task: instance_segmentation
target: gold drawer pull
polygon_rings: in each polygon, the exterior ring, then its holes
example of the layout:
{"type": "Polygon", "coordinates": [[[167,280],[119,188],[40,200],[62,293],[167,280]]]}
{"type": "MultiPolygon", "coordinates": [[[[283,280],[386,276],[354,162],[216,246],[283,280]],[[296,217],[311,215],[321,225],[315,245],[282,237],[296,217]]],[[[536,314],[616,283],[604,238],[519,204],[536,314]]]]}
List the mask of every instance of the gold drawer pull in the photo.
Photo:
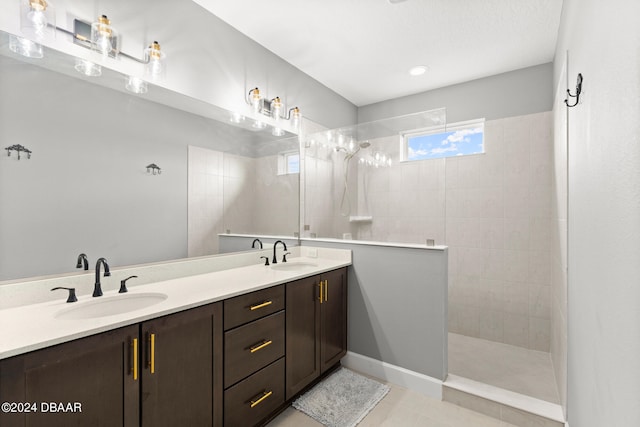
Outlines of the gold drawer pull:
{"type": "Polygon", "coordinates": [[[321,280],[319,283],[319,299],[321,305],[323,302],[323,283],[321,280]]]}
{"type": "Polygon", "coordinates": [[[155,334],[151,333],[149,337],[150,347],[150,362],[149,360],[150,373],[153,374],[155,373],[155,334]]]}
{"type": "Polygon", "coordinates": [[[138,376],[138,339],[134,338],[131,343],[132,347],[132,368],[133,380],[137,382],[138,376]]]}
{"type": "Polygon", "coordinates": [[[269,341],[264,341],[261,343],[250,347],[250,352],[253,353],[258,351],[272,344],[272,340],[267,340],[269,341]]]}
{"type": "Polygon", "coordinates": [[[253,311],[267,306],[272,304],[272,301],[269,300],[256,305],[250,306],[250,310],[253,311]]]}
{"type": "Polygon", "coordinates": [[[325,291],[324,295],[325,299],[325,302],[328,301],[328,280],[324,280],[325,291]]]}
{"type": "Polygon", "coordinates": [[[251,400],[250,403],[250,407],[252,408],[256,406],[266,399],[267,398],[272,395],[273,391],[263,391],[260,397],[259,398],[257,397],[251,400]]]}

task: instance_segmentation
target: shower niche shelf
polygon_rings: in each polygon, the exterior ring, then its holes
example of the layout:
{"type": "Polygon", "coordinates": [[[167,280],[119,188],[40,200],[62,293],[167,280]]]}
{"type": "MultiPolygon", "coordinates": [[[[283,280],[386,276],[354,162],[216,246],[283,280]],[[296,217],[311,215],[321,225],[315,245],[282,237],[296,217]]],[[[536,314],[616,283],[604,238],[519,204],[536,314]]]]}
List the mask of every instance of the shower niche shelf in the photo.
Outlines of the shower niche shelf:
{"type": "Polygon", "coordinates": [[[349,222],[352,223],[370,223],[373,221],[373,217],[371,216],[350,216],[349,218],[349,222]]]}

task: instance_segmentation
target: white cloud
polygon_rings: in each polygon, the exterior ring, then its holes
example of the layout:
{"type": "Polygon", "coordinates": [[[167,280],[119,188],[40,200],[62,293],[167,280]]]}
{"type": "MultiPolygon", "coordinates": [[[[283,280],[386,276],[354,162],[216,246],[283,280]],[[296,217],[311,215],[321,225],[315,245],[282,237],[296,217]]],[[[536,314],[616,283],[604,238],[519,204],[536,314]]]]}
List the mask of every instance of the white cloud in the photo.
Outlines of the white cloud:
{"type": "Polygon", "coordinates": [[[455,144],[451,144],[451,146],[442,148],[435,148],[431,150],[431,154],[440,154],[448,152],[454,152],[459,151],[457,145],[455,144]]]}
{"type": "Polygon", "coordinates": [[[480,127],[476,128],[465,129],[459,130],[450,135],[444,140],[441,143],[441,145],[447,145],[452,143],[463,142],[472,142],[468,136],[480,133],[484,130],[480,127]]]}

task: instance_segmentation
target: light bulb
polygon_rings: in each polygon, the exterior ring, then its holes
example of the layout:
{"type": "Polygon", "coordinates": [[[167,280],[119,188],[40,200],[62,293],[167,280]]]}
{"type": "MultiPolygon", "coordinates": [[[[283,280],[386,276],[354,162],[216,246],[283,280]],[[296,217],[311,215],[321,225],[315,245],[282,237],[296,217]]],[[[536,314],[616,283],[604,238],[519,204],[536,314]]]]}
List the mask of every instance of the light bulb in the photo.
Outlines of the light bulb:
{"type": "Polygon", "coordinates": [[[99,51],[103,54],[107,54],[111,52],[112,48],[112,46],[111,41],[109,36],[103,34],[97,39],[96,44],[97,47],[99,51]]]}

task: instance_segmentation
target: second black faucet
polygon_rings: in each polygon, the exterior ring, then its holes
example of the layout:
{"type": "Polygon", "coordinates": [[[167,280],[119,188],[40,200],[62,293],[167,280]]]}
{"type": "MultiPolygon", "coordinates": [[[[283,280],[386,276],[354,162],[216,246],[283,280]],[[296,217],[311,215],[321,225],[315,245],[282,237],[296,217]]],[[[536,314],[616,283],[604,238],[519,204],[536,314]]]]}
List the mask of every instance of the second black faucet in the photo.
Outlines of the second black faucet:
{"type": "MultiPolygon", "coordinates": [[[[279,240],[275,242],[273,246],[273,255],[272,264],[277,264],[276,251],[277,246],[280,242],[283,245],[285,253],[287,251],[287,247],[284,241],[279,240]]],[[[286,255],[285,255],[282,262],[287,262],[286,259],[286,255]]]]}
{"type": "Polygon", "coordinates": [[[106,259],[101,257],[97,261],[95,269],[95,283],[94,288],[93,297],[98,297],[103,295],[101,287],[100,278],[100,273],[101,265],[104,265],[104,277],[110,276],[109,266],[106,259]]]}

